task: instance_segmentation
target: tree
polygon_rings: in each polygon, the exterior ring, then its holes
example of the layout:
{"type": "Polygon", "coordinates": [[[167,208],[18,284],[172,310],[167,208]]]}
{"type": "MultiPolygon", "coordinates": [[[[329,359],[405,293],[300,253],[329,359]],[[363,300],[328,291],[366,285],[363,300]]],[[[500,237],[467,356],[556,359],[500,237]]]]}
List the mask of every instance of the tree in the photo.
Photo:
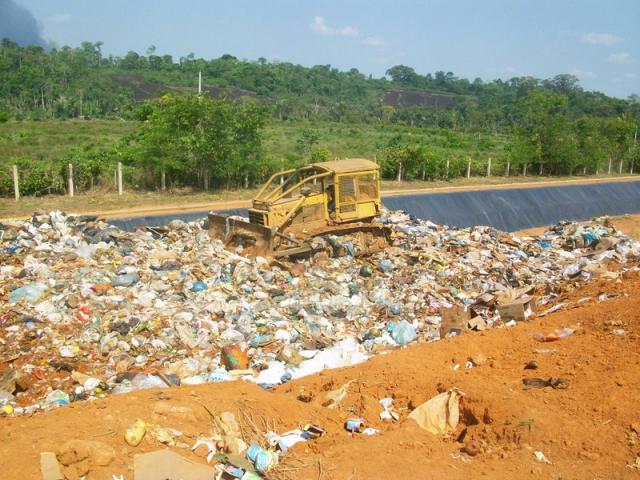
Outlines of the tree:
{"type": "Polygon", "coordinates": [[[165,95],[159,100],[146,103],[146,121],[131,144],[129,152],[131,160],[141,164],[158,179],[158,173],[165,172],[187,183],[195,184],[191,179],[195,175],[197,185],[208,190],[212,178],[219,184],[223,182],[228,186],[242,182],[247,185],[250,177],[256,178],[266,174],[261,164],[263,159],[262,140],[262,130],[266,122],[267,108],[252,102],[246,105],[234,104],[224,100],[211,98],[204,95],[190,94],[179,96],[165,95]]]}
{"type": "Polygon", "coordinates": [[[546,167],[548,173],[558,174],[563,173],[572,173],[577,159],[577,150],[569,126],[566,115],[568,106],[568,98],[564,95],[538,90],[533,90],[518,103],[520,123],[516,130],[517,140],[516,147],[513,151],[517,156],[514,160],[515,164],[538,166],[539,173],[546,167]]]}
{"type": "Polygon", "coordinates": [[[416,86],[419,77],[416,73],[414,69],[410,67],[402,65],[398,65],[388,69],[385,74],[390,77],[394,83],[397,83],[409,86],[416,86]]]}
{"type": "Polygon", "coordinates": [[[319,134],[315,131],[309,128],[302,129],[302,131],[300,136],[297,141],[297,148],[302,154],[306,156],[310,154],[314,146],[319,143],[319,134]]]}

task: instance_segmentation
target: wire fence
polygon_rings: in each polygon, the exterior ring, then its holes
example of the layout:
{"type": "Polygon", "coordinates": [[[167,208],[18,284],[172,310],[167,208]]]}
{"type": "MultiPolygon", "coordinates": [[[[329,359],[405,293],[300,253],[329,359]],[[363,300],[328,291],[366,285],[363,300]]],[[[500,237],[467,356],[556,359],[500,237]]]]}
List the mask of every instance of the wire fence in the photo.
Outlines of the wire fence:
{"type": "MultiPolygon", "coordinates": [[[[0,168],[0,197],[13,198],[18,202],[22,196],[41,196],[49,194],[58,194],[72,197],[79,193],[92,191],[97,188],[122,195],[127,190],[140,190],[136,181],[139,169],[117,162],[95,168],[82,164],[50,164],[44,165],[37,162],[23,161],[0,168]]],[[[383,178],[390,180],[452,180],[458,178],[486,177],[549,176],[544,164],[529,165],[521,162],[516,163],[509,158],[466,158],[448,159],[436,165],[413,166],[413,170],[408,174],[401,165],[383,166],[383,178]]],[[[589,171],[585,168],[581,168],[573,174],[582,176],[593,175],[620,175],[624,173],[634,173],[634,163],[610,159],[605,164],[589,171]]],[[[165,171],[159,171],[157,180],[158,190],[167,191],[167,176],[165,171]]]]}

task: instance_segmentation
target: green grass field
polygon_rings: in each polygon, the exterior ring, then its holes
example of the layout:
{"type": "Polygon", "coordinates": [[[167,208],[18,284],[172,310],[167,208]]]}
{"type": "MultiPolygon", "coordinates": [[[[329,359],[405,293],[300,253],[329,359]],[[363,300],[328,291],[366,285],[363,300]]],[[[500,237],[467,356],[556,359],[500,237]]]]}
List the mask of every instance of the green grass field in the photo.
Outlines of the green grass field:
{"type": "MultiPolygon", "coordinates": [[[[469,157],[473,159],[472,178],[457,177],[449,180],[401,182],[383,181],[383,189],[388,190],[419,188],[431,188],[561,180],[557,177],[519,176],[503,177],[508,137],[461,133],[450,130],[413,128],[396,125],[345,124],[326,122],[274,122],[265,129],[264,142],[266,154],[276,159],[301,158],[299,142],[305,129],[312,130],[319,141],[313,146],[327,148],[334,158],[356,157],[380,160],[384,148],[393,137],[401,136],[403,143],[422,143],[434,150],[445,151],[451,157],[469,157]],[[486,161],[491,156],[494,160],[493,177],[486,178],[486,161]]],[[[135,132],[138,125],[134,122],[115,120],[59,120],[55,121],[25,121],[0,123],[0,168],[9,171],[12,158],[22,157],[34,162],[52,162],[59,159],[73,148],[105,149],[121,141],[124,136],[135,132]]],[[[256,190],[218,190],[207,193],[190,189],[173,190],[169,193],[137,191],[130,185],[125,185],[125,195],[117,196],[113,183],[109,182],[90,191],[78,192],[73,199],[62,195],[25,196],[17,203],[11,198],[0,199],[0,218],[25,216],[38,209],[60,209],[73,212],[96,212],[141,207],[198,205],[230,200],[245,200],[251,198],[256,190]]]]}
{"type": "MultiPolygon", "coordinates": [[[[280,122],[274,121],[265,129],[264,142],[266,154],[275,158],[285,158],[291,155],[299,155],[298,142],[304,129],[312,130],[318,135],[318,143],[313,147],[323,147],[328,149],[334,157],[357,157],[374,159],[380,155],[382,149],[393,137],[400,136],[404,142],[417,143],[421,142],[430,145],[435,149],[443,149],[455,154],[477,157],[499,156],[504,153],[505,137],[461,133],[449,130],[411,128],[398,125],[345,124],[326,122],[280,122]]],[[[86,147],[103,148],[115,144],[125,135],[135,132],[138,123],[119,120],[58,120],[54,121],[25,121],[0,123],[0,158],[5,165],[13,157],[25,157],[32,160],[43,161],[58,159],[74,147],[86,147]]]]}
{"type": "Polygon", "coordinates": [[[3,165],[9,162],[12,157],[24,157],[37,161],[55,160],[65,155],[71,149],[75,147],[90,147],[105,148],[117,142],[125,135],[135,130],[135,123],[116,120],[69,120],[63,121],[35,121],[7,122],[0,125],[0,157],[3,165]]]}

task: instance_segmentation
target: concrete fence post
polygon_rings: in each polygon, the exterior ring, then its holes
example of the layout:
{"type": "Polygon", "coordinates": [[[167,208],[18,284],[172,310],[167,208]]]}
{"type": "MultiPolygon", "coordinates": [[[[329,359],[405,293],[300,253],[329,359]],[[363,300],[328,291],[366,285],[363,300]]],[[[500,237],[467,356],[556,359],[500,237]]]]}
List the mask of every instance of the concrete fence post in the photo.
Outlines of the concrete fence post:
{"type": "Polygon", "coordinates": [[[164,191],[166,190],[166,173],[164,169],[162,169],[161,174],[161,190],[164,191]]]}
{"type": "Polygon", "coordinates": [[[509,177],[510,173],[510,159],[508,159],[507,162],[506,168],[505,177],[509,177]]]}
{"type": "Polygon", "coordinates": [[[13,165],[12,168],[13,177],[14,191],[15,200],[19,202],[20,196],[18,169],[17,165],[13,165]]]}
{"type": "Polygon", "coordinates": [[[618,172],[621,176],[623,169],[623,160],[621,159],[619,163],[619,170],[618,172]]]}
{"type": "Polygon", "coordinates": [[[611,174],[612,164],[612,159],[613,158],[609,157],[608,162],[608,169],[607,174],[609,175],[611,174]]]}
{"type": "Polygon", "coordinates": [[[527,163],[524,163],[523,168],[523,176],[526,177],[527,173],[527,163]]]}
{"type": "Polygon", "coordinates": [[[68,194],[70,197],[74,197],[74,189],[73,168],[73,164],[69,162],[68,167],[68,194]]]}
{"type": "Polygon", "coordinates": [[[122,166],[121,162],[117,162],[117,177],[118,195],[122,195],[123,193],[123,187],[122,170],[122,166]]]}
{"type": "Polygon", "coordinates": [[[492,161],[491,157],[488,158],[487,171],[487,177],[491,177],[491,171],[492,161]]]}
{"type": "Polygon", "coordinates": [[[471,174],[471,159],[472,158],[468,157],[467,168],[466,179],[470,178],[471,174]]]}
{"type": "Polygon", "coordinates": [[[450,163],[450,159],[448,158],[447,157],[446,164],[446,170],[445,177],[448,178],[449,178],[450,163]]]}

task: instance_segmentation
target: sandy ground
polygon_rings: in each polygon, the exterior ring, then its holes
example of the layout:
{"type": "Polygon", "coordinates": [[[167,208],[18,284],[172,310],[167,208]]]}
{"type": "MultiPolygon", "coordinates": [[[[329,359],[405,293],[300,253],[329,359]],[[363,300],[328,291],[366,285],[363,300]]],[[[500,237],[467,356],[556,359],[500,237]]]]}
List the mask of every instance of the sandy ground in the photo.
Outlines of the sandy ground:
{"type": "MultiPolygon", "coordinates": [[[[56,450],[66,439],[96,440],[115,448],[117,458],[105,467],[92,467],[88,479],[111,479],[113,473],[132,480],[133,455],[163,447],[146,436],[138,447],[128,447],[123,438],[124,429],[138,418],[183,431],[186,444],[210,432],[210,413],[234,412],[248,433],[249,418],[262,430],[268,422],[280,432],[312,422],[326,429],[325,437],[292,447],[282,466],[269,477],[279,479],[426,479],[511,478],[598,479],[638,478],[638,471],[629,467],[640,453],[638,399],[640,395],[640,295],[640,273],[627,273],[622,280],[602,280],[581,289],[565,288],[558,302],[571,302],[567,309],[508,328],[466,333],[462,336],[428,344],[416,345],[383,354],[357,366],[329,371],[288,383],[270,392],[244,382],[149,390],[74,404],[34,416],[0,419],[0,454],[3,479],[39,478],[39,452],[56,450]],[[454,435],[443,437],[423,431],[406,416],[410,410],[443,390],[454,387],[466,393],[461,406],[461,422],[454,435]],[[382,432],[370,438],[346,432],[342,424],[350,417],[362,417],[382,432]],[[559,377],[569,380],[567,389],[525,388],[522,381],[524,377],[559,377]],[[564,326],[577,329],[568,339],[543,344],[532,337],[537,332],[547,333],[564,326]],[[379,399],[391,396],[401,417],[400,422],[381,422],[379,399]],[[352,380],[339,409],[323,408],[326,392],[337,388],[352,380]],[[481,452],[473,457],[460,453],[464,443],[473,440],[481,452]],[[469,357],[486,359],[470,370],[464,366],[469,357]],[[538,450],[552,463],[540,463],[533,457],[538,450]],[[539,365],[538,370],[524,370],[525,364],[534,359],[539,365]],[[465,441],[456,441],[466,432],[465,441]]],[[[186,449],[172,449],[199,462],[205,461],[186,449]]]]}

